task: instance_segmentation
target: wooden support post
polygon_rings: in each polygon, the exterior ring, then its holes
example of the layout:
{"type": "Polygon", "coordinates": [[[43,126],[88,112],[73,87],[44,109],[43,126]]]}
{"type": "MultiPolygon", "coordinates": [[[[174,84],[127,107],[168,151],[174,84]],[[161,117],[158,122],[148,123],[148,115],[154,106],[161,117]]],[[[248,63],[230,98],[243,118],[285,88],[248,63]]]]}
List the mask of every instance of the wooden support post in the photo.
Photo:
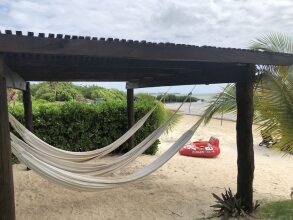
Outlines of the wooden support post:
{"type": "MultiPolygon", "coordinates": [[[[127,89],[127,103],[128,119],[128,127],[129,129],[133,126],[135,122],[134,113],[134,89],[127,89]]],[[[133,148],[135,145],[135,136],[133,135],[128,141],[130,148],[133,148]]]]}
{"type": "MultiPolygon", "coordinates": [[[[28,82],[26,82],[26,90],[23,91],[23,100],[24,112],[24,116],[25,124],[26,128],[32,132],[33,132],[33,120],[32,107],[31,94],[30,87],[30,83],[28,82]]],[[[27,166],[27,170],[31,170],[28,168],[27,166]]]]}
{"type": "Polygon", "coordinates": [[[23,91],[23,96],[24,114],[25,124],[26,128],[32,132],[33,132],[33,120],[32,107],[31,94],[30,87],[30,83],[28,82],[26,82],[26,89],[27,90],[23,91]]]}
{"type": "Polygon", "coordinates": [[[8,220],[15,219],[15,212],[14,193],[13,178],[11,156],[10,134],[9,127],[8,112],[6,80],[4,76],[4,62],[2,57],[0,57],[0,219],[6,219],[8,220]]]}
{"type": "Polygon", "coordinates": [[[253,88],[254,66],[249,68],[249,82],[238,82],[236,85],[237,112],[237,122],[236,126],[237,132],[237,150],[238,156],[237,163],[238,167],[237,188],[237,192],[236,197],[241,198],[247,211],[249,212],[253,211],[253,189],[254,167],[254,160],[253,137],[252,131],[253,115],[253,88]]]}

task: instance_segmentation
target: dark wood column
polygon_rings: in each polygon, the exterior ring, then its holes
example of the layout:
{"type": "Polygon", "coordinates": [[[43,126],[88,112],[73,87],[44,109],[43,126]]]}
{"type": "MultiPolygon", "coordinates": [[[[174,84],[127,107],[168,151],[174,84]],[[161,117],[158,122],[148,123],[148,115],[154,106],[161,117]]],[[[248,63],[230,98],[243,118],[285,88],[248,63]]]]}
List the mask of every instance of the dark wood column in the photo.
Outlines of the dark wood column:
{"type": "MultiPolygon", "coordinates": [[[[128,119],[128,127],[129,129],[133,126],[135,122],[134,113],[134,89],[127,89],[127,103],[128,119]]],[[[135,144],[135,136],[133,135],[129,140],[128,142],[130,147],[133,148],[135,144]]]]}
{"type": "Polygon", "coordinates": [[[248,212],[251,212],[253,208],[253,191],[254,165],[254,160],[253,137],[252,131],[253,113],[253,81],[255,69],[254,66],[250,66],[248,71],[249,81],[247,82],[240,82],[236,84],[237,111],[237,122],[236,126],[237,132],[237,150],[238,156],[237,163],[238,167],[237,188],[237,197],[242,199],[244,203],[245,207],[248,212]]]}
{"type": "Polygon", "coordinates": [[[10,134],[9,130],[8,109],[7,98],[6,81],[4,75],[4,63],[3,58],[0,57],[0,219],[5,219],[9,220],[11,219],[15,219],[15,212],[14,193],[13,178],[11,156],[10,134]]]}
{"type": "Polygon", "coordinates": [[[27,90],[23,91],[23,96],[24,114],[25,124],[26,128],[32,132],[33,132],[33,120],[32,107],[31,94],[30,87],[30,83],[28,82],[26,82],[26,89],[27,90]]]}
{"type": "MultiPolygon", "coordinates": [[[[32,107],[31,94],[30,87],[30,83],[28,82],[26,82],[26,89],[27,90],[23,91],[23,100],[24,112],[24,116],[25,124],[26,128],[32,132],[33,132],[33,120],[32,107]]],[[[27,166],[27,170],[31,170],[28,168],[27,166]]]]}

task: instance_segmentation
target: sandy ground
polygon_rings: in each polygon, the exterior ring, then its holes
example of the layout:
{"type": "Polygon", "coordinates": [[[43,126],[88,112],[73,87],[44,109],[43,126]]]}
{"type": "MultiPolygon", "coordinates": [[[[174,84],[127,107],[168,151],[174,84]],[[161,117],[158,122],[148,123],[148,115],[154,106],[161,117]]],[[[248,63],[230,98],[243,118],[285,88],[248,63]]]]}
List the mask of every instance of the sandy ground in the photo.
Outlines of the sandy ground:
{"type": "MultiPolygon", "coordinates": [[[[220,120],[212,120],[208,126],[200,128],[192,140],[207,139],[212,135],[220,138],[221,154],[217,159],[208,159],[185,157],[178,154],[160,169],[151,175],[143,179],[116,189],[92,193],[71,191],[37,176],[33,171],[26,172],[24,165],[13,165],[14,177],[17,219],[51,219],[97,219],[101,220],[120,219],[153,219],[195,219],[208,216],[213,212],[210,207],[214,202],[211,192],[222,193],[225,187],[230,187],[235,193],[237,172],[236,161],[236,145],[235,122],[224,121],[222,126],[220,120]]],[[[260,137],[255,136],[255,163],[256,167],[254,184],[255,198],[263,201],[268,200],[288,199],[293,182],[293,157],[282,157],[283,155],[257,145],[260,141],[260,137]]],[[[152,161],[178,138],[198,117],[196,116],[185,115],[172,131],[161,138],[160,150],[156,156],[142,156],[128,168],[120,173],[127,173],[152,161]]]]}

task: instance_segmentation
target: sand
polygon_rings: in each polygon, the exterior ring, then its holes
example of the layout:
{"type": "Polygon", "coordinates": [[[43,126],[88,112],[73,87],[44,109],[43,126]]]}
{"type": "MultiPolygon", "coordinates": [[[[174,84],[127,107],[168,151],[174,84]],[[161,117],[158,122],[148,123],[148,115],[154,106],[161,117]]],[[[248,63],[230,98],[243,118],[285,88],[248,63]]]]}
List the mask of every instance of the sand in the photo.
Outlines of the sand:
{"type": "MultiPolygon", "coordinates": [[[[16,205],[16,213],[17,219],[51,219],[97,219],[101,220],[120,219],[153,219],[195,219],[208,216],[213,212],[210,207],[214,202],[211,192],[222,193],[225,187],[230,187],[235,193],[237,172],[236,159],[236,137],[235,122],[229,121],[223,121],[222,127],[219,120],[214,119],[208,126],[199,128],[192,140],[207,139],[212,135],[220,138],[221,154],[217,159],[207,159],[187,157],[176,155],[166,164],[153,174],[143,179],[116,189],[102,191],[93,193],[72,191],[50,182],[38,176],[32,171],[27,172],[23,165],[13,165],[16,205]]],[[[261,139],[254,131],[255,153],[255,161],[254,198],[262,201],[284,199],[290,199],[290,190],[293,185],[293,157],[283,157],[283,154],[258,146],[261,139]]],[[[156,156],[141,156],[129,167],[119,173],[125,173],[149,163],[157,157],[181,135],[191,124],[197,120],[197,116],[184,115],[171,132],[161,138],[160,150],[156,156]]]]}

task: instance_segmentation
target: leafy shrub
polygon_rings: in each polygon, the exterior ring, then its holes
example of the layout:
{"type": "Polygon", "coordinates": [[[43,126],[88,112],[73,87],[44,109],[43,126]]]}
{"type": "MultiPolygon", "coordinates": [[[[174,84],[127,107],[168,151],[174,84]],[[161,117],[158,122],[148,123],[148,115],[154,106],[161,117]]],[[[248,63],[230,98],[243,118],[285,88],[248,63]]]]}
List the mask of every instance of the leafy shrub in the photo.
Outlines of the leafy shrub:
{"type": "Polygon", "coordinates": [[[154,102],[156,99],[157,98],[153,96],[146,93],[137,93],[139,94],[135,94],[135,99],[137,100],[141,100],[154,102]]]}
{"type": "Polygon", "coordinates": [[[44,82],[37,84],[33,84],[31,87],[31,92],[33,96],[37,99],[40,99],[52,102],[57,101],[72,101],[76,99],[76,98],[80,96],[79,92],[72,83],[66,82],[44,82]]]}
{"type": "Polygon", "coordinates": [[[97,99],[101,99],[106,100],[106,101],[115,99],[118,100],[126,100],[126,94],[123,92],[116,89],[108,89],[98,86],[76,86],[76,88],[84,98],[95,100],[97,99]]]}
{"type": "MultiPolygon", "coordinates": [[[[163,100],[163,101],[167,103],[176,102],[181,102],[185,100],[186,96],[180,96],[172,94],[169,94],[165,96],[163,100]]],[[[189,101],[191,98],[191,102],[195,102],[199,101],[199,99],[195,97],[191,97],[187,100],[189,101]]],[[[157,98],[157,100],[159,100],[164,96],[162,95],[158,95],[157,98]]]]}
{"type": "MultiPolygon", "coordinates": [[[[236,197],[237,196],[233,195],[231,189],[229,188],[229,190],[225,189],[225,193],[222,193],[221,196],[215,195],[217,194],[212,193],[213,196],[216,200],[216,204],[211,206],[211,207],[215,208],[215,212],[218,218],[219,217],[227,218],[232,217],[243,217],[247,216],[247,214],[245,210],[245,207],[241,199],[236,197]]],[[[258,208],[259,204],[257,200],[256,203],[254,207],[254,210],[258,208]]]]}
{"type": "MultiPolygon", "coordinates": [[[[65,150],[76,151],[88,151],[108,145],[124,134],[127,130],[127,107],[125,101],[113,100],[94,105],[90,105],[83,103],[73,102],[59,103],[41,102],[37,101],[33,102],[34,133],[39,137],[50,144],[65,150]]],[[[165,121],[170,113],[165,110],[161,103],[140,130],[135,134],[136,144],[140,143],[147,136],[165,121]]],[[[135,115],[136,121],[142,117],[154,106],[155,102],[140,100],[135,101],[135,115]]],[[[19,120],[23,123],[23,106],[19,104],[14,107],[10,107],[10,112],[19,120]]],[[[158,140],[144,153],[151,154],[155,154],[158,149],[158,140]]],[[[124,152],[130,150],[127,142],[115,151],[118,152],[124,152]]]]}
{"type": "Polygon", "coordinates": [[[118,100],[126,100],[126,96],[125,92],[120,91],[116,89],[108,89],[98,86],[79,86],[72,83],[66,82],[44,82],[40,83],[31,85],[31,93],[34,98],[40,100],[45,100],[50,102],[59,101],[72,101],[78,98],[83,98],[95,100],[102,99],[107,101],[115,99],[118,100]]]}

